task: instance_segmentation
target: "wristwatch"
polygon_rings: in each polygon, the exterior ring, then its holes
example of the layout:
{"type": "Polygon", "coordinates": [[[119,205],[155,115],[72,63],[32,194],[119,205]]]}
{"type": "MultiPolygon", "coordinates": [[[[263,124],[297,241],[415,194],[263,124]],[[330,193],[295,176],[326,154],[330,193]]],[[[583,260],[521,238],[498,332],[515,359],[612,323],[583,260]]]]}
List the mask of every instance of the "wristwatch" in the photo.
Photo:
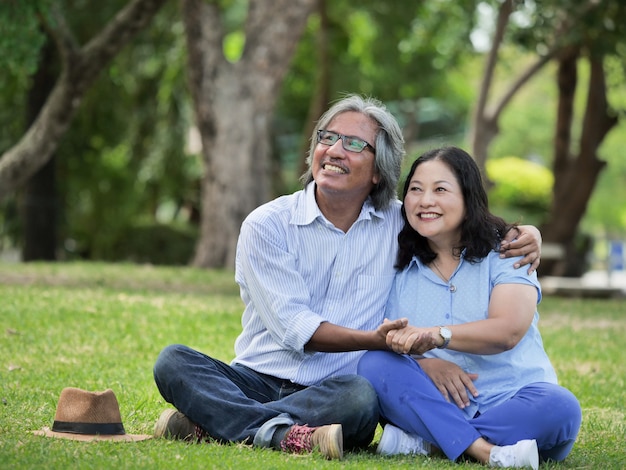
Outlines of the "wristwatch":
{"type": "Polygon", "coordinates": [[[445,349],[448,345],[451,339],[452,335],[452,333],[450,329],[444,326],[440,326],[439,329],[439,333],[440,335],[443,339],[443,344],[440,346],[436,346],[440,349],[445,349]]]}

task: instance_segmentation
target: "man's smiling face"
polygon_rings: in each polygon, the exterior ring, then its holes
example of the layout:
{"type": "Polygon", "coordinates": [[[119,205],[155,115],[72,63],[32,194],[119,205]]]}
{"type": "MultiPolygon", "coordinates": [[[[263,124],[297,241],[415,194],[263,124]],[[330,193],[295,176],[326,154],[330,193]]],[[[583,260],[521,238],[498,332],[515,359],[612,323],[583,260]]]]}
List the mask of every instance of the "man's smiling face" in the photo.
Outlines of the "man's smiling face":
{"type": "MultiPolygon", "coordinates": [[[[380,179],[375,166],[375,156],[372,150],[368,147],[359,153],[344,149],[340,138],[334,145],[317,144],[314,151],[312,169],[318,193],[322,197],[349,197],[364,201],[380,179]]],[[[338,115],[329,123],[326,130],[344,135],[357,137],[370,143],[374,143],[378,127],[377,123],[361,113],[349,111],[338,115]]]]}

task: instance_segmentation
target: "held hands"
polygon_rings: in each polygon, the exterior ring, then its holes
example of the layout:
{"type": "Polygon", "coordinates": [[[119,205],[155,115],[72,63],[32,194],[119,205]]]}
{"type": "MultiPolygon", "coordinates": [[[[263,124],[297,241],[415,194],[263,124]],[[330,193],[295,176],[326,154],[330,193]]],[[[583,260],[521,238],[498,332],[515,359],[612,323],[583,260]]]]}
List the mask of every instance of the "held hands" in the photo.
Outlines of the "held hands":
{"type": "Polygon", "coordinates": [[[389,320],[385,318],[382,324],[377,328],[375,332],[381,342],[383,346],[387,344],[387,339],[389,332],[405,328],[408,324],[408,319],[404,318],[393,320],[389,320]]]}
{"type": "Polygon", "coordinates": [[[438,346],[430,331],[424,328],[419,328],[408,325],[408,320],[403,317],[404,326],[399,328],[396,326],[390,329],[390,324],[395,323],[385,319],[379,330],[387,328],[386,339],[386,344],[390,349],[399,354],[414,354],[419,355],[438,346]]]}
{"type": "MultiPolygon", "coordinates": [[[[454,402],[461,410],[470,404],[468,393],[475,397],[479,395],[472,381],[478,378],[477,374],[467,373],[454,363],[439,358],[423,358],[418,360],[419,364],[448,402],[454,402]]],[[[420,328],[408,325],[408,318],[391,321],[386,318],[377,330],[377,334],[386,334],[386,345],[393,351],[399,354],[412,354],[419,355],[438,346],[437,342],[428,328],[420,328]]]]}

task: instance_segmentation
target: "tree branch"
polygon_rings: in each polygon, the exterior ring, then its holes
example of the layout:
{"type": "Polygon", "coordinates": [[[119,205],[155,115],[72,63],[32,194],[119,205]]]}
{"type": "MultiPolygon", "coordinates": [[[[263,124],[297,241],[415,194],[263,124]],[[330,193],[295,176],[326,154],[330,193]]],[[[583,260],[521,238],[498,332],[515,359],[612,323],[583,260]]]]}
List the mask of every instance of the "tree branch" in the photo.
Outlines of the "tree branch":
{"type": "Polygon", "coordinates": [[[184,20],[188,59],[187,74],[198,127],[203,140],[203,145],[206,145],[205,139],[214,135],[215,131],[213,125],[214,120],[211,115],[213,111],[213,105],[209,91],[214,82],[215,71],[220,67],[227,65],[222,52],[222,43],[224,35],[218,6],[213,3],[207,3],[200,0],[182,0],[181,4],[183,21],[184,20]]]}
{"type": "Polygon", "coordinates": [[[93,82],[99,73],[118,52],[143,28],[147,25],[166,0],[133,0],[124,8],[88,43],[82,49],[76,49],[72,36],[62,17],[57,18],[57,26],[51,30],[64,60],[62,71],[41,112],[17,144],[5,152],[0,158],[0,201],[19,187],[50,159],[56,149],[61,138],[67,130],[78,108],[86,90],[93,82]]]}
{"type": "Polygon", "coordinates": [[[475,112],[475,122],[482,121],[487,119],[486,112],[486,108],[489,90],[493,81],[499,50],[504,38],[504,33],[508,24],[509,18],[513,7],[512,0],[505,0],[501,5],[498,14],[495,33],[488,56],[481,84],[475,112]]]}

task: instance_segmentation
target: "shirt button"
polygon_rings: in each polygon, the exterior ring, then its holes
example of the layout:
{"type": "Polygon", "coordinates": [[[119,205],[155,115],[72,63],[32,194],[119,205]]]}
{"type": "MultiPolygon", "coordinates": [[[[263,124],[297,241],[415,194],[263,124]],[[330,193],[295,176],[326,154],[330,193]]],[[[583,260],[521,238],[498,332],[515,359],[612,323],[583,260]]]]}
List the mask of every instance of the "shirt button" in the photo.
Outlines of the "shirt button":
{"type": "Polygon", "coordinates": [[[452,283],[449,287],[450,292],[455,293],[456,291],[457,290],[455,285],[453,284],[452,283]]]}

